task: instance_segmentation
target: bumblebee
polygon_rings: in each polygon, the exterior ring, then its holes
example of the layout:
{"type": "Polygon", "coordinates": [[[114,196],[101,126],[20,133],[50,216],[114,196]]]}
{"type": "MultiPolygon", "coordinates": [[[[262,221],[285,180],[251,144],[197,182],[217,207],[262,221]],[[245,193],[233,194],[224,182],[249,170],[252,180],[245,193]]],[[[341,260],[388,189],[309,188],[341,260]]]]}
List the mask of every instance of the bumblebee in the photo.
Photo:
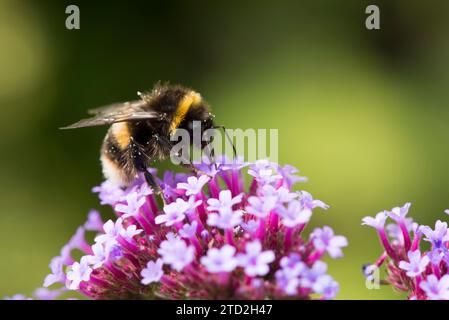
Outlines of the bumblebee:
{"type": "MultiPolygon", "coordinates": [[[[161,191],[153,176],[147,169],[156,160],[163,160],[170,156],[170,151],[173,146],[170,137],[180,128],[187,130],[192,134],[194,121],[201,121],[201,132],[211,128],[225,128],[221,126],[215,126],[210,108],[199,93],[179,85],[157,84],[151,92],[147,93],[138,92],[139,100],[114,104],[94,109],[88,111],[93,117],[79,121],[62,129],[71,129],[94,126],[111,125],[104,139],[101,149],[101,160],[104,177],[123,187],[129,186],[139,173],[143,173],[148,184],[160,195],[161,191]]],[[[204,148],[210,144],[211,140],[202,143],[200,147],[204,148]]],[[[190,163],[189,167],[194,170],[194,166],[190,163]]]]}

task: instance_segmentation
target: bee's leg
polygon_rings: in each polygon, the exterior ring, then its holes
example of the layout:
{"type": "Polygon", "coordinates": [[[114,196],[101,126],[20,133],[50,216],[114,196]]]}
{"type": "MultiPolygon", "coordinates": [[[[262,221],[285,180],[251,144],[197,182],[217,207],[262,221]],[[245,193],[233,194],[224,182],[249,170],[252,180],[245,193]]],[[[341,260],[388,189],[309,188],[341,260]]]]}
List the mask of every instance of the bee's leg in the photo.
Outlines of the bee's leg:
{"type": "Polygon", "coordinates": [[[133,139],[131,137],[130,149],[131,147],[131,156],[135,167],[138,171],[143,173],[147,183],[153,190],[156,195],[160,196],[165,206],[165,200],[161,189],[159,185],[156,181],[154,177],[148,170],[146,165],[148,156],[145,152],[142,146],[133,139]]]}
{"type": "MultiPolygon", "coordinates": [[[[206,175],[210,177],[210,175],[196,168],[193,164],[189,156],[188,161],[190,163],[185,163],[185,161],[182,161],[182,166],[187,168],[194,172],[197,176],[199,172],[201,175],[206,175]]],[[[159,143],[164,145],[165,148],[167,148],[171,149],[173,145],[172,144],[167,138],[156,134],[153,135],[153,136],[159,143]]],[[[182,158],[182,154],[180,154],[181,159],[182,158]]]]}
{"type": "Polygon", "coordinates": [[[163,195],[163,193],[159,185],[156,181],[153,175],[147,170],[146,170],[142,173],[144,173],[144,176],[147,183],[154,191],[154,193],[161,197],[162,200],[165,206],[165,199],[163,195]]]}
{"type": "Polygon", "coordinates": [[[200,174],[201,175],[205,175],[209,177],[210,178],[214,178],[211,175],[195,167],[193,163],[191,162],[189,163],[182,163],[182,166],[189,170],[190,170],[196,175],[200,174]]]}
{"type": "Polygon", "coordinates": [[[232,139],[227,132],[225,126],[223,125],[216,125],[212,128],[217,129],[222,129],[228,141],[232,146],[233,150],[233,155],[235,161],[237,158],[237,153],[236,148],[234,144],[232,139]]]}
{"type": "Polygon", "coordinates": [[[209,161],[214,164],[215,170],[218,170],[218,166],[216,162],[215,156],[215,152],[213,147],[212,149],[210,146],[210,142],[207,142],[203,147],[203,149],[206,149],[207,147],[207,152],[209,161]]]}

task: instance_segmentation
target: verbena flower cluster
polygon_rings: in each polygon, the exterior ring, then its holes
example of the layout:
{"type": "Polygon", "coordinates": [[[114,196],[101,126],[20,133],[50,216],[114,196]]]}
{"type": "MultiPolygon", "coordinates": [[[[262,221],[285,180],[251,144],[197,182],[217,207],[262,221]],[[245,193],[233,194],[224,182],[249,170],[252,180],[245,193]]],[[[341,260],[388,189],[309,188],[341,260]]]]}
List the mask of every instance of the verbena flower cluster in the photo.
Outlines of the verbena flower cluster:
{"type": "MultiPolygon", "coordinates": [[[[389,211],[380,212],[374,217],[365,217],[362,224],[370,226],[376,229],[383,247],[384,251],[375,264],[364,267],[365,275],[374,282],[376,272],[382,265],[386,265],[387,278],[383,281],[392,285],[398,290],[408,293],[408,298],[418,300],[449,300],[449,233],[447,223],[437,220],[434,227],[419,225],[411,218],[407,217],[411,204],[407,203],[402,207],[397,207],[389,211]],[[393,219],[393,223],[385,225],[387,218],[393,219]],[[423,249],[424,243],[431,248],[423,249]]],[[[444,211],[449,215],[449,210],[444,211]]]]}
{"type": "Polygon", "coordinates": [[[137,179],[134,185],[124,190],[113,185],[108,180],[92,190],[98,194],[102,205],[110,205],[118,218],[104,223],[97,211],[91,211],[86,222],[50,263],[51,273],[45,278],[44,286],[57,289],[41,289],[40,298],[53,298],[65,291],[75,290],[92,299],[261,299],[284,298],[307,299],[313,298],[333,299],[340,286],[327,272],[327,264],[320,260],[326,253],[332,258],[342,257],[342,247],[348,246],[346,238],[335,234],[331,227],[316,228],[308,237],[303,233],[315,208],[329,208],[324,202],[315,199],[306,191],[292,191],[292,185],[306,179],[295,174],[299,171],[290,165],[283,166],[264,160],[248,163],[223,157],[216,165],[206,161],[197,166],[199,175],[166,172],[159,181],[165,200],[164,205],[142,178],[137,179]],[[93,245],[89,245],[85,239],[85,232],[96,232],[93,245]],[[81,251],[81,259],[73,259],[74,251],[81,251]],[[251,177],[247,189],[245,186],[245,177],[251,177]]]}

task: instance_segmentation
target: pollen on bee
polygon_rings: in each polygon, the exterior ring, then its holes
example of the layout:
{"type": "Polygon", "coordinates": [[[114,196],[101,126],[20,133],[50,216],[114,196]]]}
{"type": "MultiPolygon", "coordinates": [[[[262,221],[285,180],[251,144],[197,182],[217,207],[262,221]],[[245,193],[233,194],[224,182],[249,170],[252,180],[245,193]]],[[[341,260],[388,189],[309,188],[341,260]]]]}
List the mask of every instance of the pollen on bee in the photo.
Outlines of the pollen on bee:
{"type": "Polygon", "coordinates": [[[113,136],[122,150],[127,148],[131,137],[130,133],[129,128],[126,122],[120,122],[118,123],[114,123],[111,127],[111,129],[113,136]]]}

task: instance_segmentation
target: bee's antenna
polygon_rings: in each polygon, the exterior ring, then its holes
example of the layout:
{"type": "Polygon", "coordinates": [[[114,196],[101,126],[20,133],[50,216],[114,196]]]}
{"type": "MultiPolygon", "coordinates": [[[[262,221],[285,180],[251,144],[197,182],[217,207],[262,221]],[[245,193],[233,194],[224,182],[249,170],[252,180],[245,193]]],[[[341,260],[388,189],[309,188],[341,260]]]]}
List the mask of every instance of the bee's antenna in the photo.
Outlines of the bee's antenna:
{"type": "Polygon", "coordinates": [[[233,154],[234,160],[233,158],[234,162],[237,158],[237,153],[236,148],[231,137],[229,135],[224,125],[217,125],[212,128],[218,129],[222,129],[225,134],[226,137],[228,141],[232,146],[233,150],[233,154]]]}

